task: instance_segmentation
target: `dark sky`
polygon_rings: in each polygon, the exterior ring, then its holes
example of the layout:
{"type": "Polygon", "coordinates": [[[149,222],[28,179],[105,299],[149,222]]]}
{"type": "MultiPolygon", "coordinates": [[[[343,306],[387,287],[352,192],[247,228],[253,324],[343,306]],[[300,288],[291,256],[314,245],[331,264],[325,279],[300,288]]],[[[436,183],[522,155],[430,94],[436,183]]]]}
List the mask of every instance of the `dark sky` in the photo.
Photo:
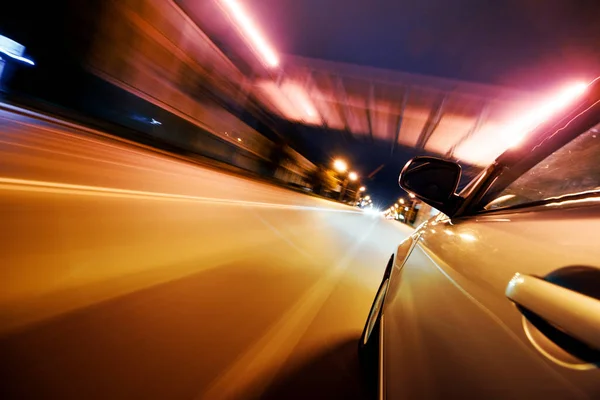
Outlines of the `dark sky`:
{"type": "Polygon", "coordinates": [[[526,86],[533,89],[575,78],[593,79],[600,71],[600,1],[594,0],[395,0],[245,0],[269,38],[280,52],[411,72],[514,86],[526,86]]]}

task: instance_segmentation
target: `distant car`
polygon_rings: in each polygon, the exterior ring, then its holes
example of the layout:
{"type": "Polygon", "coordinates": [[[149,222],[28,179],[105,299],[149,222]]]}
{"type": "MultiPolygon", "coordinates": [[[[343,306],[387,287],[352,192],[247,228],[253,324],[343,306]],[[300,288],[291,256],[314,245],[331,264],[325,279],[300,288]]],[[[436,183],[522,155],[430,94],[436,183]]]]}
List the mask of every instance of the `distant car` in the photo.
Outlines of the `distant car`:
{"type": "Polygon", "coordinates": [[[403,241],[390,258],[359,343],[359,353],[363,369],[374,377],[380,399],[600,399],[600,182],[600,83],[596,80],[569,110],[554,117],[532,131],[520,145],[508,150],[456,195],[462,167],[453,162],[430,157],[417,157],[404,166],[399,185],[422,201],[441,211],[439,215],[419,226],[410,237],[403,241]]]}

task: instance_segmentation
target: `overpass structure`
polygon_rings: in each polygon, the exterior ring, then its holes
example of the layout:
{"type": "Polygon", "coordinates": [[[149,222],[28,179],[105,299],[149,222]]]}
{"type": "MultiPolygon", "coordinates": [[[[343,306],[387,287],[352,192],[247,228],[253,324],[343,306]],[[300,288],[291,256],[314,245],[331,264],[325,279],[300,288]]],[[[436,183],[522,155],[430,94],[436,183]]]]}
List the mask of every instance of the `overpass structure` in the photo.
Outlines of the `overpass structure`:
{"type": "Polygon", "coordinates": [[[443,79],[359,66],[290,56],[282,60],[282,77],[276,81],[256,81],[253,89],[255,94],[270,110],[283,118],[305,124],[320,126],[340,133],[341,140],[359,140],[367,143],[386,142],[391,155],[400,147],[406,147],[447,158],[456,159],[469,165],[486,165],[510,145],[513,137],[507,130],[512,120],[519,118],[523,111],[535,104],[538,99],[531,94],[505,88],[443,79]]]}
{"type": "Polygon", "coordinates": [[[105,23],[91,59],[91,65],[98,74],[123,86],[225,140],[263,157],[272,144],[256,129],[241,120],[234,110],[247,110],[263,119],[284,122],[274,127],[283,135],[298,126],[315,127],[339,134],[338,141],[383,144],[389,156],[403,148],[457,160],[468,166],[485,166],[507,148],[517,143],[522,132],[521,121],[531,109],[544,99],[537,94],[501,87],[398,72],[287,55],[278,57],[271,65],[263,59],[226,4],[238,4],[233,0],[135,0],[123,1],[107,0],[103,17],[105,23]]]}
{"type": "Polygon", "coordinates": [[[276,66],[261,61],[258,49],[249,41],[246,33],[236,25],[235,17],[225,5],[231,1],[215,0],[200,2],[189,0],[176,0],[177,4],[246,76],[248,96],[269,112],[287,121],[339,132],[339,139],[345,141],[386,142],[390,155],[402,147],[458,160],[466,164],[478,166],[485,165],[518,140],[515,123],[544,100],[543,95],[502,87],[412,74],[287,55],[282,55],[276,66]]]}

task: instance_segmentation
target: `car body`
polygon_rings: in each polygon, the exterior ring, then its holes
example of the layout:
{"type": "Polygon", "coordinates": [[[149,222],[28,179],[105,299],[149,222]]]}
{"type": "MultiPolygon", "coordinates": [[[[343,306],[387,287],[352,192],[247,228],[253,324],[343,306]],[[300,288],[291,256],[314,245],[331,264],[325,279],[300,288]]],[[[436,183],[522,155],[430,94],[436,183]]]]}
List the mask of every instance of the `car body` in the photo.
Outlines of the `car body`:
{"type": "Polygon", "coordinates": [[[367,321],[359,346],[361,361],[367,372],[375,372],[379,398],[396,399],[600,399],[600,195],[600,84],[597,79],[574,104],[533,130],[520,145],[506,151],[459,193],[455,193],[460,173],[459,164],[427,157],[412,159],[400,175],[400,186],[442,212],[422,225],[400,245],[390,259],[367,321]]]}

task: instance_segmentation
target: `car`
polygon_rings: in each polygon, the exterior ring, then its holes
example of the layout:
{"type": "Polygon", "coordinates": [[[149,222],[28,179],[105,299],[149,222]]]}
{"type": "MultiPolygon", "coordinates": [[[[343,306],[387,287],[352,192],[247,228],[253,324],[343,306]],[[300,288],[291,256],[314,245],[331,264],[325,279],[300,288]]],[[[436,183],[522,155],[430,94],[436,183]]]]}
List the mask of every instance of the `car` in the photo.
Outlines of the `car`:
{"type": "Polygon", "coordinates": [[[382,399],[600,399],[600,197],[600,80],[593,81],[576,101],[535,128],[518,145],[508,149],[457,194],[462,167],[456,162],[432,157],[417,157],[408,162],[400,174],[400,187],[441,212],[420,225],[391,255],[370,311],[358,346],[362,368],[382,399]]]}

